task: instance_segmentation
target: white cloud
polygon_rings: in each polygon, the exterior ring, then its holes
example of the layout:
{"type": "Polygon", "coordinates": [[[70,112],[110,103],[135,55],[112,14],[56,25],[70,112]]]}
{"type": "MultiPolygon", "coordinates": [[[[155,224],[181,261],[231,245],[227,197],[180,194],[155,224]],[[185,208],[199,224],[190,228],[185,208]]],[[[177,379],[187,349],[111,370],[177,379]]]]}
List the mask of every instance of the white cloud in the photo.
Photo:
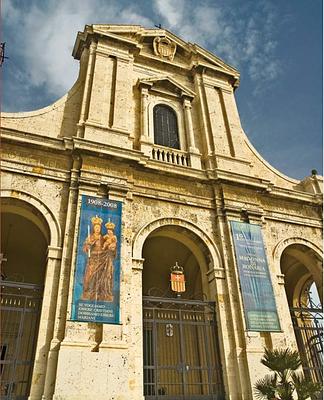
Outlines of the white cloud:
{"type": "Polygon", "coordinates": [[[15,51],[25,60],[25,78],[26,84],[38,87],[46,84],[48,93],[55,96],[60,96],[66,92],[76,78],[78,71],[78,63],[73,61],[71,54],[77,32],[83,29],[85,24],[100,23],[119,23],[142,24],[152,26],[152,22],[147,18],[137,13],[132,7],[122,8],[117,1],[110,1],[92,0],[91,2],[75,0],[50,0],[45,4],[41,2],[30,2],[30,6],[27,11],[10,0],[6,0],[3,14],[6,18],[6,23],[17,27],[15,45],[15,51]]]}
{"type": "Polygon", "coordinates": [[[184,0],[172,1],[174,0],[155,0],[155,6],[158,13],[165,19],[167,24],[170,29],[177,27],[182,21],[184,10],[185,4],[184,0]]]}
{"type": "Polygon", "coordinates": [[[202,45],[232,65],[245,70],[255,82],[256,90],[261,87],[258,82],[264,83],[275,79],[280,69],[279,61],[274,57],[277,44],[273,25],[275,20],[276,12],[268,2],[260,0],[248,8],[234,9],[229,5],[220,6],[214,1],[199,2],[187,0],[153,0],[150,18],[143,14],[139,4],[123,7],[119,0],[94,0],[90,1],[70,0],[49,0],[45,2],[38,0],[29,0],[28,5],[12,0],[5,0],[2,6],[2,16],[7,26],[16,30],[11,38],[11,47],[23,61],[23,64],[17,63],[16,67],[17,85],[24,83],[25,87],[45,87],[49,95],[57,97],[63,95],[73,83],[78,73],[78,63],[73,60],[71,54],[77,31],[83,30],[85,24],[100,23],[118,23],[139,24],[150,28],[158,23],[174,32],[184,39],[202,45]]]}
{"type": "Polygon", "coordinates": [[[279,60],[276,59],[275,52],[277,44],[274,23],[276,19],[276,9],[266,1],[252,2],[252,5],[234,9],[230,6],[218,5],[215,1],[211,1],[197,4],[193,1],[187,1],[184,8],[182,1],[178,2],[155,0],[154,4],[157,12],[163,19],[162,25],[173,30],[185,39],[199,44],[208,48],[227,62],[240,69],[246,69],[250,78],[255,82],[256,94],[264,85],[277,77],[280,70],[279,60]]]}

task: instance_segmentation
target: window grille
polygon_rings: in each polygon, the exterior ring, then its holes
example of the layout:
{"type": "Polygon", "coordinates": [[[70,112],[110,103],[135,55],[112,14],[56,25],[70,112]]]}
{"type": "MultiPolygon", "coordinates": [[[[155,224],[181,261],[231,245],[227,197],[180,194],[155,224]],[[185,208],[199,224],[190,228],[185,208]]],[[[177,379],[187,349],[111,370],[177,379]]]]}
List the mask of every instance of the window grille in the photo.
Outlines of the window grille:
{"type": "Polygon", "coordinates": [[[176,149],[180,149],[178,130],[177,118],[176,114],[170,106],[159,104],[154,107],[153,111],[154,121],[154,142],[159,145],[176,149]]]}

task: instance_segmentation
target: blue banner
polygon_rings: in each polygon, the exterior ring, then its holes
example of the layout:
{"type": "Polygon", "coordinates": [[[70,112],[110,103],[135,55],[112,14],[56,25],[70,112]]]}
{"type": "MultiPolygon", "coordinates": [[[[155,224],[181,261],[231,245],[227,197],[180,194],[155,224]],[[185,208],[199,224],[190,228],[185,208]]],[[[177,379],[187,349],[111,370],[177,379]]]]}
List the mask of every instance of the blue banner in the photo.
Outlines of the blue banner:
{"type": "Polygon", "coordinates": [[[119,324],[120,320],[119,312],[120,306],[120,254],[121,232],[121,221],[122,203],[117,201],[87,196],[82,196],[76,264],[73,294],[71,320],[87,322],[119,324]]]}
{"type": "Polygon", "coordinates": [[[231,226],[234,243],[237,265],[239,273],[240,283],[247,329],[251,331],[268,331],[270,332],[281,331],[271,280],[260,227],[259,225],[244,223],[235,221],[231,221],[231,226]]]}

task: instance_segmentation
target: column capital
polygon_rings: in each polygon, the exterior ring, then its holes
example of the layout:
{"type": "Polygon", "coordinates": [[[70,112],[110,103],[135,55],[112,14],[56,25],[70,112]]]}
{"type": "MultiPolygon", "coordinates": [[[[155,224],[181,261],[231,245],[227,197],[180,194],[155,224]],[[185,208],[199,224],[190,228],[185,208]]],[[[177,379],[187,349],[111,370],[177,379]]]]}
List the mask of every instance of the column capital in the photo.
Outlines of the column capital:
{"type": "Polygon", "coordinates": [[[148,94],[148,87],[141,86],[141,95],[144,96],[148,96],[149,92],[148,94]]]}
{"type": "Polygon", "coordinates": [[[132,258],[132,264],[133,262],[132,269],[134,271],[142,271],[143,269],[144,258],[132,258]]]}
{"type": "Polygon", "coordinates": [[[49,246],[48,245],[48,249],[47,258],[52,259],[61,259],[62,257],[62,249],[61,247],[49,246]]]}
{"type": "Polygon", "coordinates": [[[184,108],[188,108],[191,109],[192,107],[191,100],[186,97],[183,97],[183,104],[184,108]]]}
{"type": "Polygon", "coordinates": [[[94,54],[96,50],[97,46],[97,43],[93,41],[92,41],[89,47],[90,54],[94,54]]]}

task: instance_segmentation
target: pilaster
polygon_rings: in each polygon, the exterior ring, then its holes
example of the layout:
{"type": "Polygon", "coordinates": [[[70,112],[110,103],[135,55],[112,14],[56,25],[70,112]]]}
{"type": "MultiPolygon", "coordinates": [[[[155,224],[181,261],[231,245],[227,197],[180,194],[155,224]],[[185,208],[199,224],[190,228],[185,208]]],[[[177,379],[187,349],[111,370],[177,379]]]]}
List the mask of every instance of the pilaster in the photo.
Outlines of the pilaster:
{"type": "Polygon", "coordinates": [[[199,150],[196,148],[194,135],[192,118],[191,109],[192,108],[190,99],[184,98],[183,101],[184,117],[188,143],[188,151],[190,155],[190,163],[192,168],[201,169],[201,158],[199,150]]]}
{"type": "Polygon", "coordinates": [[[116,59],[115,87],[114,90],[114,104],[112,124],[112,129],[122,131],[126,133],[130,134],[129,123],[131,111],[132,100],[132,71],[133,59],[130,57],[123,57],[117,56],[116,59]]]}
{"type": "Polygon", "coordinates": [[[214,154],[212,140],[211,141],[210,123],[207,117],[208,113],[206,102],[206,97],[205,92],[203,87],[202,76],[198,71],[195,71],[194,78],[195,88],[198,94],[199,115],[202,137],[205,149],[203,157],[206,163],[207,169],[213,169],[215,166],[214,154]]]}
{"type": "Polygon", "coordinates": [[[82,163],[81,157],[76,154],[73,157],[71,172],[69,194],[67,208],[65,233],[64,237],[62,255],[62,262],[59,279],[58,294],[56,305],[53,334],[48,355],[44,389],[42,400],[51,400],[55,390],[57,366],[59,354],[60,344],[64,337],[68,299],[70,275],[72,257],[73,241],[75,230],[77,202],[78,196],[78,187],[79,173],[82,163]]]}
{"type": "Polygon", "coordinates": [[[141,126],[140,145],[140,149],[146,156],[151,157],[154,139],[149,136],[149,120],[148,99],[149,95],[148,90],[148,88],[144,86],[141,86],[141,126]]]}
{"type": "Polygon", "coordinates": [[[38,334],[37,347],[35,353],[35,359],[33,371],[31,388],[29,398],[29,400],[39,400],[41,397],[43,392],[47,361],[48,353],[50,346],[50,342],[53,332],[58,288],[60,264],[61,264],[62,248],[58,247],[49,246],[47,259],[45,283],[43,300],[38,334]]]}
{"type": "Polygon", "coordinates": [[[89,107],[91,92],[93,76],[94,67],[95,59],[95,55],[97,44],[94,42],[92,42],[89,49],[82,50],[88,53],[88,62],[83,95],[81,107],[80,117],[77,128],[77,137],[84,137],[84,124],[86,119],[87,119],[89,107]]]}

